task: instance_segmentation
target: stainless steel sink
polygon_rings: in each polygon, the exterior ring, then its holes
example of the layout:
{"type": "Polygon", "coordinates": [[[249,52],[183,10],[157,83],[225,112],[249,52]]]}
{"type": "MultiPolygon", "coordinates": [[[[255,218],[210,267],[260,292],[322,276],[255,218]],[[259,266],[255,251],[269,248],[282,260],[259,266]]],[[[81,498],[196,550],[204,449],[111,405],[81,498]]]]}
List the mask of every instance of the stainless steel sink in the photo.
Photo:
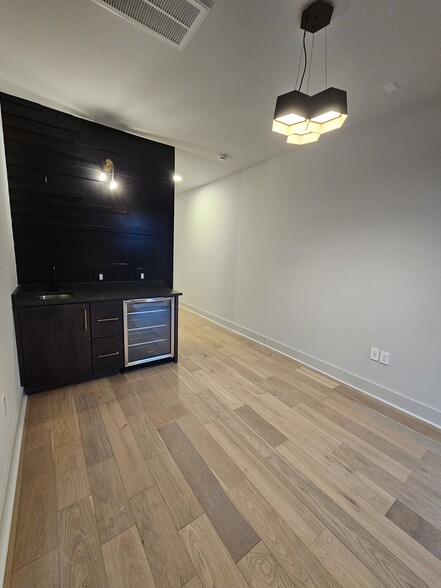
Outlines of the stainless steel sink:
{"type": "Polygon", "coordinates": [[[57,300],[68,299],[72,297],[74,295],[71,293],[44,293],[37,296],[37,298],[41,300],[57,300]]]}

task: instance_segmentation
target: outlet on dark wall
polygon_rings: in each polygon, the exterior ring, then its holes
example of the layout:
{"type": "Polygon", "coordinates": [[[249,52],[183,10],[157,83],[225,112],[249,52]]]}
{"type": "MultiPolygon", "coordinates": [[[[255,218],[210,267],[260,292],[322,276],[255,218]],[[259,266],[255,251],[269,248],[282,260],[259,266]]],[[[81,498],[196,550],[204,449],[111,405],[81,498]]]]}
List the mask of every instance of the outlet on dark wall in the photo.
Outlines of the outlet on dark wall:
{"type": "Polygon", "coordinates": [[[50,283],[54,265],[58,283],[98,281],[102,277],[103,281],[127,281],[140,279],[140,267],[145,280],[158,280],[172,288],[173,274],[174,174],[174,148],[91,122],[12,96],[0,93],[18,281],[22,284],[50,283]],[[99,181],[99,175],[106,159],[112,159],[117,188],[110,191],[109,182],[99,181]]]}

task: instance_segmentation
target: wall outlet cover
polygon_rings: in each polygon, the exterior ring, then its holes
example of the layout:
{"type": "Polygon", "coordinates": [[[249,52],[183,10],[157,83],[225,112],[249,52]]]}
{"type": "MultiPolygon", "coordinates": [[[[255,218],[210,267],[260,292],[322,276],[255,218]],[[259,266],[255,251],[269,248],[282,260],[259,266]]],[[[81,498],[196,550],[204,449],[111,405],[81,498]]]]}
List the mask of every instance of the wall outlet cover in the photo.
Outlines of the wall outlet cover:
{"type": "Polygon", "coordinates": [[[370,355],[369,356],[371,360],[375,361],[379,361],[380,355],[380,349],[378,348],[372,347],[370,351],[370,355]]]}
{"type": "Polygon", "coordinates": [[[386,351],[381,351],[380,357],[379,361],[384,365],[389,365],[390,361],[390,353],[386,351]]]}

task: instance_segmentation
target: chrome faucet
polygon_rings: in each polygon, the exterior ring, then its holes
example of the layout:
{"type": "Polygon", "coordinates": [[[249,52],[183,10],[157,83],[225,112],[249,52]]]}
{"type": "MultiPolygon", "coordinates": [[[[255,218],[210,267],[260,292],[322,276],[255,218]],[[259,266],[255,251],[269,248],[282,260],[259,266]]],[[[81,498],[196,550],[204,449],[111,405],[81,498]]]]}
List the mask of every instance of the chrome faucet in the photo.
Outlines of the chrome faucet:
{"type": "Polygon", "coordinates": [[[54,264],[52,267],[52,290],[55,291],[56,291],[56,267],[54,264]]]}

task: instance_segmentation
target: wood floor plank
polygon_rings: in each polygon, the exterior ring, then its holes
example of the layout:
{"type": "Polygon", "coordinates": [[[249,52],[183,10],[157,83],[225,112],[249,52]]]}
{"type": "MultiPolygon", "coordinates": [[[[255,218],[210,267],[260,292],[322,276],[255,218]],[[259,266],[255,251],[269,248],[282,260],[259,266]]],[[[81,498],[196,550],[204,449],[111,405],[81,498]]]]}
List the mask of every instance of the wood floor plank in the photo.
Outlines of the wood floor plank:
{"type": "Polygon", "coordinates": [[[235,410],[234,412],[268,443],[274,447],[282,443],[288,438],[284,435],[270,423],[264,419],[251,408],[247,404],[235,410]]]}
{"type": "Polygon", "coordinates": [[[315,426],[321,426],[332,436],[370,459],[371,461],[387,471],[399,480],[403,482],[407,480],[411,473],[410,469],[358,437],[346,429],[329,420],[327,417],[307,406],[302,406],[300,410],[298,406],[294,409],[299,412],[315,426]]]}
{"type": "Polygon", "coordinates": [[[255,588],[292,588],[293,584],[289,576],[271,554],[264,543],[260,542],[247,554],[238,562],[239,569],[249,585],[255,588]]]}
{"type": "Polygon", "coordinates": [[[219,445],[193,415],[190,414],[178,420],[178,424],[192,444],[208,466],[216,476],[225,489],[231,488],[244,479],[244,475],[219,445]]]}
{"type": "Polygon", "coordinates": [[[57,493],[57,509],[61,510],[66,507],[85,498],[90,495],[90,491],[84,454],[81,440],[75,440],[54,448],[57,493]]]}
{"type": "Polygon", "coordinates": [[[164,449],[164,444],[152,422],[145,412],[143,410],[141,413],[128,417],[127,420],[139,447],[146,461],[155,456],[160,454],[164,449]]]}
{"type": "Polygon", "coordinates": [[[58,513],[60,573],[60,585],[64,588],[84,587],[88,586],[96,588],[107,588],[107,581],[101,548],[98,535],[93,507],[90,499],[87,498],[64,509],[58,513]]]}
{"type": "Polygon", "coordinates": [[[182,398],[182,402],[202,425],[204,425],[216,419],[216,415],[214,413],[206,403],[200,398],[198,394],[191,394],[184,398],[182,398]]]}
{"type": "Polygon", "coordinates": [[[53,394],[53,407],[54,429],[54,443],[56,447],[66,443],[74,442],[81,439],[74,397],[71,388],[64,388],[57,391],[57,394],[53,394]]]}
{"type": "Polygon", "coordinates": [[[340,383],[331,379],[326,376],[306,367],[299,367],[296,371],[321,384],[325,386],[330,389],[336,388],[340,383]]]}
{"type": "Polygon", "coordinates": [[[112,449],[110,443],[101,415],[96,397],[91,393],[84,394],[75,396],[75,402],[83,446],[87,467],[109,458],[113,455],[112,449]]]}
{"type": "Polygon", "coordinates": [[[231,588],[238,583],[227,574],[242,572],[240,581],[253,586],[383,586],[387,588],[438,588],[441,575],[441,431],[364,395],[334,381],[278,353],[184,310],[180,322],[181,363],[165,363],[111,378],[107,377],[30,397],[14,511],[15,529],[11,536],[5,583],[21,586],[98,586],[129,585],[198,588],[215,585],[231,588]],[[222,540],[190,486],[211,500],[214,512],[224,512],[220,487],[261,540],[235,564],[227,548],[236,542],[234,526],[225,525],[231,534],[222,540]],[[91,476],[98,472],[101,493],[84,483],[80,444],[91,476]],[[157,430],[168,427],[176,458],[191,481],[190,485],[157,430]],[[191,558],[200,557],[194,566],[183,542],[186,534],[204,521],[191,544],[191,558]],[[139,482],[142,463],[153,470],[139,482]],[[127,500],[128,485],[139,493],[127,500]],[[172,551],[178,552],[178,570],[170,571],[177,564],[172,551]],[[142,539],[134,522],[142,526],[142,539]],[[57,543],[60,547],[57,577],[57,543]],[[135,504],[138,520],[132,515],[135,504]],[[147,480],[151,487],[142,489],[147,480]]]}
{"type": "Polygon", "coordinates": [[[270,422],[275,427],[288,438],[294,441],[300,446],[306,447],[313,446],[317,452],[324,451],[333,451],[342,443],[312,423],[309,422],[300,415],[293,416],[290,412],[287,418],[277,417],[270,422]]]}
{"type": "Polygon", "coordinates": [[[318,404],[318,401],[284,381],[276,376],[273,376],[263,383],[264,388],[273,396],[288,406],[293,407],[301,403],[308,404],[312,403],[313,408],[318,404]]]}
{"type": "Polygon", "coordinates": [[[351,421],[344,426],[349,431],[386,455],[407,467],[414,472],[429,480],[434,479],[438,480],[440,473],[435,471],[422,460],[408,453],[401,448],[372,431],[356,422],[351,421]]]}
{"type": "Polygon", "coordinates": [[[172,389],[165,381],[161,376],[160,372],[154,373],[150,370],[146,370],[144,373],[144,379],[148,384],[153,392],[158,396],[162,403],[167,409],[181,403],[179,398],[172,389]]]}
{"type": "Polygon", "coordinates": [[[155,483],[146,462],[129,426],[126,418],[118,402],[112,402],[100,406],[101,415],[102,415],[112,448],[121,476],[127,496],[131,497],[148,488],[155,483]]]}
{"type": "Polygon", "coordinates": [[[168,424],[174,421],[173,417],[157,395],[150,389],[147,382],[143,379],[142,381],[136,381],[131,384],[140,400],[144,409],[156,428],[159,428],[168,424]]]}
{"type": "Polygon", "coordinates": [[[285,416],[290,409],[282,402],[277,398],[268,393],[256,394],[243,386],[237,394],[240,398],[243,404],[247,405],[251,408],[264,419],[268,421],[278,416],[285,416]]]}
{"type": "Polygon", "coordinates": [[[99,378],[101,379],[91,381],[88,385],[96,400],[99,405],[104,404],[110,402],[115,402],[117,399],[113,390],[109,382],[109,378],[99,378]]]}
{"type": "Polygon", "coordinates": [[[403,483],[375,464],[363,455],[342,444],[335,452],[341,459],[368,479],[372,481],[422,517],[431,522],[441,530],[441,506],[438,501],[433,501],[429,495],[428,499],[421,491],[421,487],[414,489],[412,483],[403,483]]]}
{"type": "Polygon", "coordinates": [[[335,503],[373,535],[379,538],[384,546],[399,559],[423,581],[430,585],[436,584],[436,578],[441,576],[441,561],[436,559],[431,553],[424,549],[396,526],[388,524],[388,519],[369,505],[363,499],[355,497],[348,492],[347,488],[338,484],[335,480],[323,475],[323,471],[318,464],[297,446],[289,447],[288,442],[278,447],[277,451],[290,460],[293,465],[325,492],[335,503]]]}
{"type": "Polygon", "coordinates": [[[226,405],[229,409],[233,410],[243,405],[245,403],[241,400],[223,383],[218,382],[215,378],[205,372],[196,372],[197,379],[208,389],[214,394],[219,401],[226,405]]]}
{"type": "Polygon", "coordinates": [[[319,403],[328,398],[330,390],[317,382],[310,379],[296,371],[292,374],[288,374],[275,368],[274,373],[271,377],[264,380],[263,385],[268,391],[274,395],[278,396],[290,405],[294,405],[300,402],[307,404],[311,401],[313,407],[318,401],[319,403]]]}
{"type": "Polygon", "coordinates": [[[27,409],[27,424],[26,428],[27,434],[32,434],[53,431],[53,414],[52,393],[47,392],[29,396],[28,400],[27,409]]]}
{"type": "Polygon", "coordinates": [[[440,507],[441,507],[441,488],[439,483],[433,482],[425,479],[417,475],[419,474],[412,473],[406,481],[405,483],[406,487],[411,489],[420,494],[433,503],[440,507]]]}
{"type": "Polygon", "coordinates": [[[199,393],[208,389],[206,384],[199,380],[197,377],[198,372],[192,373],[188,372],[186,369],[179,365],[169,370],[165,373],[161,373],[161,376],[164,380],[172,389],[180,399],[184,395],[199,393]]]}
{"type": "Polygon", "coordinates": [[[143,410],[142,405],[134,389],[123,375],[119,374],[108,378],[109,383],[126,417],[138,414],[143,410]]]}
{"type": "Polygon", "coordinates": [[[130,503],[155,583],[156,588],[179,588],[184,585],[196,575],[195,570],[178,534],[169,510],[156,485],[131,499],[130,503]]]}
{"type": "Polygon", "coordinates": [[[431,440],[435,442],[435,446],[439,447],[441,443],[441,430],[419,419],[401,411],[377,399],[362,393],[345,385],[341,384],[333,392],[343,394],[347,397],[358,401],[361,405],[365,406],[381,415],[385,416],[405,428],[410,429],[410,432],[416,433],[416,437],[425,443],[431,440]]]}
{"type": "Polygon", "coordinates": [[[136,527],[132,527],[102,546],[104,560],[108,581],[108,588],[156,588],[156,586],[136,527]]]}
{"type": "Polygon", "coordinates": [[[369,569],[365,566],[326,528],[311,545],[310,549],[315,556],[340,584],[342,588],[383,588],[386,586],[371,573],[369,569]]]}
{"type": "MultiPolygon", "coordinates": [[[[253,455],[249,454],[247,439],[231,431],[224,425],[214,422],[205,426],[216,436],[216,428],[220,434],[218,440],[222,444],[223,440],[230,440],[229,449],[225,448],[238,464],[242,458],[248,467],[247,476],[277,511],[277,502],[286,491],[290,497],[289,506],[306,507],[309,512],[314,514],[321,526],[321,532],[327,526],[349,550],[380,579],[385,578],[394,586],[425,586],[424,582],[396,556],[383,546],[376,536],[370,532],[350,515],[300,471],[278,455],[278,450],[267,451],[264,447],[259,450],[256,443],[255,448],[259,456],[253,463],[253,455]],[[263,466],[262,459],[267,464],[262,481],[257,474],[263,466]],[[279,484],[272,487],[264,484],[272,479],[279,484]]],[[[302,524],[292,525],[292,517],[282,511],[281,516],[301,538],[302,524]]]]}
{"type": "Polygon", "coordinates": [[[300,502],[295,501],[293,496],[283,485],[278,477],[251,451],[245,445],[241,444],[241,440],[220,421],[215,421],[206,425],[207,429],[230,456],[253,484],[266,499],[270,501],[274,509],[297,534],[307,546],[323,531],[324,527],[316,517],[300,502]]]}
{"type": "Polygon", "coordinates": [[[18,516],[13,569],[16,570],[47,553],[57,547],[57,505],[55,468],[53,452],[53,435],[51,431],[26,436],[21,487],[21,496],[18,516]]]}
{"type": "Polygon", "coordinates": [[[124,376],[129,383],[143,379],[143,368],[133,371],[129,371],[124,373],[124,376]]]}
{"type": "Polygon", "coordinates": [[[187,583],[185,585],[183,588],[203,588],[203,586],[198,576],[195,576],[194,578],[187,583]]]}
{"type": "Polygon", "coordinates": [[[206,513],[234,561],[238,561],[261,540],[256,533],[239,513],[222,488],[220,484],[207,465],[177,424],[173,423],[161,429],[160,433],[170,452],[206,513]]]}
{"type": "Polygon", "coordinates": [[[180,470],[172,458],[167,450],[149,460],[148,463],[157,485],[170,510],[177,529],[180,529],[202,514],[204,510],[191,489],[180,470]]]}
{"type": "MultiPolygon", "coordinates": [[[[57,548],[26,565],[13,573],[10,588],[59,588],[60,584],[59,579],[58,549],[57,548]]],[[[5,588],[8,586],[5,582],[5,588]]]]}
{"type": "Polygon", "coordinates": [[[385,417],[354,400],[352,400],[341,394],[330,397],[325,404],[341,414],[346,416],[348,420],[361,424],[385,439],[413,455],[414,457],[421,458],[425,455],[427,448],[424,444],[413,435],[409,435],[409,430],[405,430],[402,426],[385,417]]]}
{"type": "MultiPolygon", "coordinates": [[[[334,453],[326,451],[319,450],[313,445],[306,445],[296,440],[295,445],[299,445],[310,457],[320,464],[333,479],[338,481],[358,496],[370,504],[380,512],[385,515],[395,500],[395,497],[387,492],[379,486],[352,468],[334,453]]],[[[292,447],[291,441],[285,444],[292,447]]]]}
{"type": "Polygon", "coordinates": [[[179,532],[181,537],[192,560],[194,566],[202,582],[203,586],[215,588],[224,588],[228,587],[241,588],[248,588],[247,583],[232,559],[225,546],[216,533],[208,517],[204,514],[185,527],[179,532]]]}
{"type": "Polygon", "coordinates": [[[269,504],[248,481],[244,481],[229,491],[229,494],[242,513],[253,526],[262,538],[262,540],[285,571],[293,585],[312,586],[319,588],[326,586],[338,588],[338,584],[315,558],[295,534],[274,511],[269,504]]]}
{"type": "Polygon", "coordinates": [[[98,463],[88,469],[88,473],[92,495],[99,536],[101,544],[107,542],[134,525],[134,520],[132,514],[116,462],[114,457],[98,463]]]}
{"type": "Polygon", "coordinates": [[[391,507],[386,516],[406,533],[416,541],[425,547],[429,551],[439,559],[441,559],[441,531],[397,500],[391,507]]]}

